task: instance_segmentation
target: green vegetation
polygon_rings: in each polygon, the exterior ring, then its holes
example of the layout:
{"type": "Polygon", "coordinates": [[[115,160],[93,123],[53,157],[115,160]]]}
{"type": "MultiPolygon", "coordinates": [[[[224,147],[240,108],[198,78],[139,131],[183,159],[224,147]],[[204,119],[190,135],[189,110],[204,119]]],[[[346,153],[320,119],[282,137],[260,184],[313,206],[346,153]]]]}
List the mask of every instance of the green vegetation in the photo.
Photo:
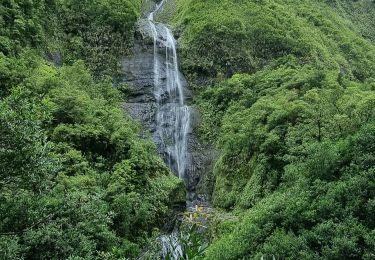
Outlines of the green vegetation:
{"type": "Polygon", "coordinates": [[[0,6],[0,51],[6,55],[17,55],[26,47],[38,48],[48,58],[58,63],[72,64],[78,59],[83,59],[88,67],[98,76],[116,72],[119,57],[128,52],[133,40],[134,25],[140,13],[142,0],[118,0],[94,1],[62,0],[52,1],[30,0],[3,0],[0,6]]]}
{"type": "MultiPolygon", "coordinates": [[[[212,204],[217,208],[206,236],[190,227],[179,237],[187,259],[375,259],[375,2],[371,0],[169,0],[159,19],[171,22],[181,33],[179,40],[181,65],[196,95],[194,99],[202,115],[202,122],[197,132],[203,141],[215,145],[220,154],[212,172],[212,204]]],[[[184,186],[161,161],[152,143],[139,137],[139,127],[122,112],[120,105],[123,86],[117,83],[119,72],[119,57],[130,52],[134,35],[134,25],[144,5],[142,0],[56,0],[3,0],[0,5],[0,259],[131,259],[140,256],[152,259],[159,255],[155,239],[175,208],[185,202],[184,186]]]]}
{"type": "Polygon", "coordinates": [[[171,215],[175,207],[185,202],[184,186],[162,162],[152,142],[140,138],[138,126],[124,114],[120,106],[121,93],[113,87],[111,77],[116,69],[118,55],[128,51],[133,38],[134,25],[139,13],[140,5],[138,1],[119,0],[99,1],[55,1],[7,0],[0,3],[0,217],[0,259],[116,259],[137,257],[143,249],[171,215]]]}
{"type": "Polygon", "coordinates": [[[182,65],[198,96],[196,102],[201,112],[203,120],[199,133],[202,139],[216,144],[221,154],[213,169],[214,183],[212,199],[215,206],[237,216],[238,221],[222,221],[213,228],[212,242],[207,251],[206,259],[269,259],[275,258],[302,259],[373,259],[375,255],[375,225],[374,221],[375,181],[374,141],[375,125],[375,47],[373,43],[373,16],[363,14],[375,13],[375,3],[371,1],[354,1],[270,0],[250,1],[178,0],[174,25],[183,30],[180,41],[182,65]],[[362,6],[362,16],[351,15],[353,7],[362,6]]]}
{"type": "Polygon", "coordinates": [[[374,2],[373,0],[368,0],[354,1],[356,0],[348,1],[329,0],[328,3],[336,9],[335,11],[337,12],[345,18],[351,21],[355,26],[351,26],[348,22],[348,26],[354,30],[358,31],[365,38],[370,40],[375,43],[375,33],[374,31],[375,21],[373,18],[375,14],[375,9],[373,8],[374,2]]]}

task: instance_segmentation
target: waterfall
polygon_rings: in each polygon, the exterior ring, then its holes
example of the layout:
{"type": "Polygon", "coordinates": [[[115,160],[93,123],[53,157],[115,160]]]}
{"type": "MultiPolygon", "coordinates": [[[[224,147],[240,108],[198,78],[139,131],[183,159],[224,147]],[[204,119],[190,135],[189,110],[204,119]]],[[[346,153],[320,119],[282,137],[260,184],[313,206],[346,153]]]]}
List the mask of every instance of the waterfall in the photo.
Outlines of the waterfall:
{"type": "Polygon", "coordinates": [[[166,235],[162,235],[160,238],[162,247],[162,254],[163,258],[167,258],[165,257],[168,256],[172,259],[175,260],[181,259],[181,256],[183,256],[183,249],[181,245],[179,240],[179,236],[178,232],[175,231],[170,234],[166,235]]]}
{"type": "MultiPolygon", "coordinates": [[[[185,103],[184,90],[180,75],[176,46],[176,41],[170,29],[165,24],[154,22],[154,15],[163,5],[165,0],[162,0],[148,16],[147,21],[148,30],[151,34],[153,41],[153,74],[154,80],[153,93],[157,104],[156,113],[156,124],[154,134],[154,139],[165,161],[181,180],[188,177],[186,173],[187,167],[189,163],[188,144],[188,136],[190,129],[190,109],[185,103]]],[[[164,259],[167,255],[173,259],[179,259],[183,254],[181,245],[179,243],[178,233],[175,231],[169,234],[162,235],[160,239],[162,247],[162,255],[164,259]]]]}
{"type": "Polygon", "coordinates": [[[162,0],[148,16],[147,23],[154,42],[154,95],[157,102],[156,123],[156,130],[154,133],[154,138],[159,145],[164,146],[158,150],[164,152],[163,156],[166,162],[173,171],[182,179],[186,179],[186,171],[189,160],[187,141],[190,128],[190,109],[185,103],[183,85],[181,81],[176,48],[176,41],[170,29],[166,25],[154,22],[154,15],[163,5],[165,0],[162,0]],[[163,59],[160,58],[160,49],[164,49],[165,55],[163,59]]]}
{"type": "MultiPolygon", "coordinates": [[[[163,0],[154,6],[153,10],[138,21],[138,35],[134,47],[134,55],[125,58],[123,62],[124,75],[129,88],[129,97],[124,106],[133,118],[140,121],[144,127],[146,133],[150,132],[161,156],[169,167],[179,178],[184,180],[187,187],[186,213],[190,216],[189,220],[183,217],[178,218],[179,224],[190,224],[196,220],[191,217],[209,214],[210,208],[205,196],[196,193],[196,186],[199,181],[201,172],[208,163],[202,152],[203,148],[192,132],[192,125],[197,123],[197,112],[191,107],[186,104],[191,95],[187,87],[186,79],[180,71],[177,53],[177,42],[170,28],[162,23],[155,21],[156,13],[162,9],[167,0],[163,0]]],[[[180,259],[185,254],[188,246],[185,242],[189,234],[185,234],[176,224],[172,232],[162,234],[159,238],[161,247],[160,254],[163,258],[180,259]]],[[[199,216],[199,222],[204,223],[205,219],[199,216]]]]}

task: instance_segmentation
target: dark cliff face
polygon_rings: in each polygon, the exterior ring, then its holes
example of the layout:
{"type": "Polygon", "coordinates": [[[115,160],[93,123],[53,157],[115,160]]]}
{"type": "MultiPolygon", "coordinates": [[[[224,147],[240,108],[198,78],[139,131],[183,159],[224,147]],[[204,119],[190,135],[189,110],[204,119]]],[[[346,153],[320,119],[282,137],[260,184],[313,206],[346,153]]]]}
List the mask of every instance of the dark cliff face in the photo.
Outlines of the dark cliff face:
{"type": "Polygon", "coordinates": [[[140,121],[144,127],[152,132],[155,130],[155,118],[156,100],[153,91],[153,86],[154,82],[153,77],[153,54],[152,45],[143,44],[142,39],[138,39],[134,48],[134,55],[123,60],[123,70],[125,74],[125,82],[128,86],[128,98],[124,104],[125,107],[129,112],[132,117],[140,121]]]}
{"type": "MultiPolygon", "coordinates": [[[[124,75],[124,81],[128,87],[128,98],[123,104],[125,108],[133,118],[140,122],[144,128],[144,135],[151,134],[161,156],[168,165],[169,156],[167,150],[167,146],[155,133],[157,130],[157,118],[158,102],[155,93],[154,49],[153,40],[141,29],[137,31],[133,54],[123,59],[122,64],[124,75]]],[[[188,162],[185,175],[185,180],[187,185],[189,196],[188,201],[192,201],[203,198],[195,192],[197,187],[202,177],[210,166],[212,160],[209,152],[205,150],[194,133],[194,130],[199,122],[199,115],[197,111],[194,107],[190,106],[190,127],[187,138],[188,162]]],[[[167,79],[165,61],[165,47],[158,45],[155,57],[160,65],[158,69],[160,84],[167,84],[167,79]]],[[[185,78],[180,72],[179,76],[183,87],[183,93],[187,104],[191,103],[193,98],[185,78]]],[[[173,126],[164,124],[166,131],[173,126]]]]}

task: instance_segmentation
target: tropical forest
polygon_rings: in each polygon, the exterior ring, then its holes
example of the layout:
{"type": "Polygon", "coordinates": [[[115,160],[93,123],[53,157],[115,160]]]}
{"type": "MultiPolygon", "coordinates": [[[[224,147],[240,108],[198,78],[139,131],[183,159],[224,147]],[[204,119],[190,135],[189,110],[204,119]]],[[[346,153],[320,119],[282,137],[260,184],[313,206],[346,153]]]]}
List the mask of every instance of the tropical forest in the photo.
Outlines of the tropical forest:
{"type": "Polygon", "coordinates": [[[267,260],[318,260],[375,259],[375,0],[0,0],[0,260],[32,259],[103,260],[240,260],[244,259],[267,260]]]}

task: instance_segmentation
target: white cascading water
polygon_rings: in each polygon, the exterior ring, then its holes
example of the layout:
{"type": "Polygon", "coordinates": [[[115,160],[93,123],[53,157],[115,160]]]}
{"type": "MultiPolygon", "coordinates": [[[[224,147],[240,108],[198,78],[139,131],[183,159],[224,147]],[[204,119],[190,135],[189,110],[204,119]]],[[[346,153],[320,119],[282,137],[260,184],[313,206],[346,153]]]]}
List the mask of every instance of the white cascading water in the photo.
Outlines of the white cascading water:
{"type": "MultiPolygon", "coordinates": [[[[154,62],[153,66],[154,82],[154,95],[157,103],[156,122],[156,127],[154,135],[157,144],[161,146],[159,150],[163,152],[163,156],[166,162],[173,171],[182,179],[186,178],[186,172],[189,161],[187,145],[187,141],[190,128],[190,109],[185,103],[183,87],[178,66],[178,60],[176,48],[176,41],[170,29],[166,26],[160,23],[154,22],[154,15],[163,5],[166,0],[162,0],[148,16],[147,23],[148,27],[153,39],[154,49],[154,62]],[[161,57],[163,53],[166,57],[161,57]]],[[[176,260],[181,258],[183,254],[181,245],[180,245],[177,230],[169,234],[166,234],[160,237],[163,258],[169,257],[176,260]]]]}
{"type": "Polygon", "coordinates": [[[160,23],[154,22],[154,15],[163,5],[166,0],[162,0],[156,7],[154,11],[149,14],[148,19],[148,24],[154,43],[154,94],[158,104],[156,118],[156,129],[154,136],[158,143],[164,146],[161,150],[165,152],[165,159],[169,166],[180,178],[184,179],[189,159],[188,157],[187,140],[190,127],[190,109],[185,103],[183,87],[180,77],[180,72],[178,66],[178,60],[176,48],[176,41],[170,29],[166,26],[160,23]],[[159,49],[164,47],[165,53],[165,59],[159,59],[159,49]],[[166,64],[161,64],[163,62],[166,64]]]}

